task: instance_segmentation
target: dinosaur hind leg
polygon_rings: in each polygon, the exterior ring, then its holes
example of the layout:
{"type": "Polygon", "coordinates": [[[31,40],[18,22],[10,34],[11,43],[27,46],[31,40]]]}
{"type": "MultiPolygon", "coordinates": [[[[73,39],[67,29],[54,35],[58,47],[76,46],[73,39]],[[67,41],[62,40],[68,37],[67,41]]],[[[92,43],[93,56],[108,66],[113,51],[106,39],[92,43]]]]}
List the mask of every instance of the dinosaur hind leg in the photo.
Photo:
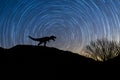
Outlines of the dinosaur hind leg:
{"type": "Polygon", "coordinates": [[[39,41],[38,46],[40,46],[41,42],[40,43],[39,41]]]}
{"type": "Polygon", "coordinates": [[[46,47],[46,42],[44,42],[44,46],[46,47]]]}

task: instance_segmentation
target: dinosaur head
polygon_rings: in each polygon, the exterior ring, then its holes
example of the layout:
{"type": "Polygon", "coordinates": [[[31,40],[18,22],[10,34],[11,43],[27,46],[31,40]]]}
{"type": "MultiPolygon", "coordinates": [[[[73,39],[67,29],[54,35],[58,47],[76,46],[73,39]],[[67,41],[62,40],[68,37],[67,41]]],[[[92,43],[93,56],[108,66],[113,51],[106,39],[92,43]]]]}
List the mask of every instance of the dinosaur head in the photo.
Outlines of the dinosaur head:
{"type": "Polygon", "coordinates": [[[50,40],[51,38],[54,42],[55,41],[56,37],[54,36],[50,36],[50,40]]]}

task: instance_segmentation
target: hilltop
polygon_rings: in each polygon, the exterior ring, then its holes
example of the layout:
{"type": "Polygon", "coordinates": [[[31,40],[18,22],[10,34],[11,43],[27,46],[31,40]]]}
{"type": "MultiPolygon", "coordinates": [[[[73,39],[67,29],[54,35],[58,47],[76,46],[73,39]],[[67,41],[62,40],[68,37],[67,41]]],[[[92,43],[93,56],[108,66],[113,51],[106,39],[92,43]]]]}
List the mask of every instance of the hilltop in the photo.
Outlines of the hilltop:
{"type": "Polygon", "coordinates": [[[76,53],[73,53],[69,51],[65,51],[57,49],[58,48],[48,47],[40,46],[24,45],[17,45],[9,49],[0,48],[0,64],[6,64],[10,63],[17,64],[22,64],[37,63],[37,64],[41,63],[58,64],[120,64],[120,56],[116,57],[113,59],[111,59],[105,62],[100,62],[93,60],[93,59],[82,56],[76,53]]]}
{"type": "Polygon", "coordinates": [[[27,45],[18,45],[16,46],[15,46],[9,49],[6,49],[0,48],[0,63],[4,64],[5,63],[14,63],[21,64],[26,63],[24,64],[29,63],[43,63],[58,64],[71,64],[75,63],[82,64],[86,64],[94,62],[95,61],[89,58],[87,58],[83,56],[78,55],[78,54],[67,51],[60,50],[56,48],[50,47],[37,46],[27,45]]]}

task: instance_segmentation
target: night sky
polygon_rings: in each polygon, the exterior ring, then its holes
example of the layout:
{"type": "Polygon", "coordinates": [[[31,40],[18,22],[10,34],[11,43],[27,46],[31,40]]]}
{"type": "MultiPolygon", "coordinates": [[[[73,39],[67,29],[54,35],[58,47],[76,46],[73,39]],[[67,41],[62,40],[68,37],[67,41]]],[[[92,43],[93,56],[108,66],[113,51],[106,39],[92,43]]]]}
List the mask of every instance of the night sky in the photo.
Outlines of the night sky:
{"type": "Polygon", "coordinates": [[[115,40],[119,41],[120,39],[120,0],[0,0],[0,47],[9,48],[19,44],[32,45],[37,45],[37,42],[35,42],[28,38],[29,35],[35,37],[42,37],[46,36],[55,35],[57,38],[55,42],[51,41],[48,45],[50,47],[55,47],[64,50],[68,50],[70,51],[79,53],[84,46],[88,44],[91,40],[95,40],[99,38],[107,38],[111,40],[115,40]]]}

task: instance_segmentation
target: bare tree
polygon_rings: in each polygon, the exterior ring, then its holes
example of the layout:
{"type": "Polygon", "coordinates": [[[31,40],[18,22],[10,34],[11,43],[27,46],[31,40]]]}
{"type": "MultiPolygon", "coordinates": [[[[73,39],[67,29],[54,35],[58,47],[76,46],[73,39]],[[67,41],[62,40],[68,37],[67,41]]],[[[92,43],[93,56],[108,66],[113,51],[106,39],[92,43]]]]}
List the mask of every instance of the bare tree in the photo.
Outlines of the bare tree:
{"type": "Polygon", "coordinates": [[[115,41],[110,41],[106,39],[99,39],[95,41],[91,41],[90,44],[85,47],[85,52],[89,53],[92,57],[93,58],[96,60],[102,61],[106,61],[107,60],[115,57],[119,55],[120,51],[120,47],[119,43],[118,43],[115,41]]]}

